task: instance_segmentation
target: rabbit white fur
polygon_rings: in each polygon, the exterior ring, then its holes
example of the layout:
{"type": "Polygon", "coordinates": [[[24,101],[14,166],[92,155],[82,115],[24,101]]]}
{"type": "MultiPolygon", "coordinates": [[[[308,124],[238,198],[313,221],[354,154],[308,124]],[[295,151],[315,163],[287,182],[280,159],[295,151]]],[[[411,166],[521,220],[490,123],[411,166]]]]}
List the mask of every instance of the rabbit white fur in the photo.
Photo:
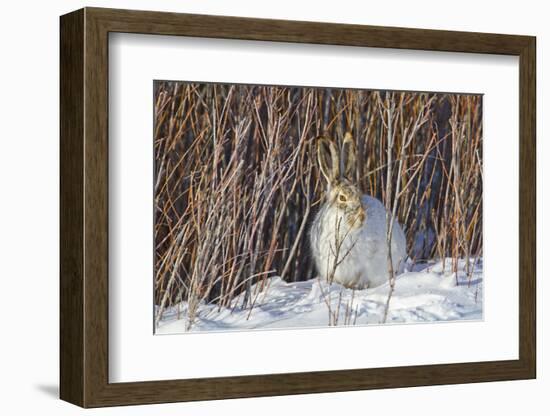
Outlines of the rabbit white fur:
{"type": "MultiPolygon", "coordinates": [[[[348,288],[361,289],[379,286],[389,281],[387,231],[387,210],[378,199],[361,193],[350,177],[355,170],[355,148],[351,134],[347,133],[345,137],[341,155],[336,149],[336,145],[332,140],[321,137],[318,143],[319,166],[328,183],[325,202],[318,212],[310,229],[310,243],[317,270],[321,278],[339,283],[348,288]],[[346,166],[344,174],[340,175],[340,165],[346,166]],[[328,160],[332,161],[330,168],[328,160]]],[[[392,231],[391,250],[393,269],[396,274],[402,271],[407,256],[405,236],[400,224],[394,218],[392,231]]]]}

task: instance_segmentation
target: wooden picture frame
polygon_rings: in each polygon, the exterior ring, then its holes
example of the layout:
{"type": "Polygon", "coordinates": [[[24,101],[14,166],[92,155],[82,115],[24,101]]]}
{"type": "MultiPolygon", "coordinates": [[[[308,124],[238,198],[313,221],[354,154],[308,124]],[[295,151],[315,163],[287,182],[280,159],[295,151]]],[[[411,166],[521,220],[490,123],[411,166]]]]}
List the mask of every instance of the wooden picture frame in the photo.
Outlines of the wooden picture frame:
{"type": "Polygon", "coordinates": [[[60,233],[60,395],[62,399],[83,407],[91,407],[342,391],[536,378],[536,373],[536,152],[535,148],[536,104],[536,42],[534,37],[522,36],[335,24],[93,8],[86,8],[62,16],[60,22],[61,106],[60,233]],[[338,45],[508,55],[518,56],[520,69],[519,114],[520,205],[519,210],[519,359],[515,360],[295,373],[126,383],[110,383],[108,377],[108,67],[108,35],[113,32],[338,45]]]}

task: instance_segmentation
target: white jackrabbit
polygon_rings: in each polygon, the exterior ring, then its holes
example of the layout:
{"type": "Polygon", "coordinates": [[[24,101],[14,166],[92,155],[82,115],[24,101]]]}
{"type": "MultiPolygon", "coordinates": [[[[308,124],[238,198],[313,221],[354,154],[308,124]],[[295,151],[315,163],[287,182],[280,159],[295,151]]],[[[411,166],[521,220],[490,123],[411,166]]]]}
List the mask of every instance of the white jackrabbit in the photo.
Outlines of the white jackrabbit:
{"type": "MultiPolygon", "coordinates": [[[[355,146],[351,133],[346,133],[341,152],[338,152],[335,142],[325,137],[317,138],[317,149],[319,168],[327,183],[325,201],[316,216],[310,230],[310,243],[316,266],[321,278],[339,283],[348,288],[361,289],[379,286],[389,281],[387,230],[387,211],[382,203],[376,198],[362,194],[354,180],[356,156],[355,146]]],[[[406,249],[406,239],[400,224],[394,218],[391,247],[393,269],[397,275],[402,269],[407,256],[406,249]]]]}

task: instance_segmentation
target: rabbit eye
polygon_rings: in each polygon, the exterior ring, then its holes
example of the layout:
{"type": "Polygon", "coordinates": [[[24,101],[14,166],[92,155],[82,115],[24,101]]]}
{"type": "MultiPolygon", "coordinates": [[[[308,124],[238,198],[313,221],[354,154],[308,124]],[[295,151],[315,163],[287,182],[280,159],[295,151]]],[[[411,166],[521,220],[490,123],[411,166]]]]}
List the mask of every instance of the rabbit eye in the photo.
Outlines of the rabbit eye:
{"type": "Polygon", "coordinates": [[[342,194],[340,194],[338,198],[339,202],[346,202],[347,200],[346,196],[342,194]]]}

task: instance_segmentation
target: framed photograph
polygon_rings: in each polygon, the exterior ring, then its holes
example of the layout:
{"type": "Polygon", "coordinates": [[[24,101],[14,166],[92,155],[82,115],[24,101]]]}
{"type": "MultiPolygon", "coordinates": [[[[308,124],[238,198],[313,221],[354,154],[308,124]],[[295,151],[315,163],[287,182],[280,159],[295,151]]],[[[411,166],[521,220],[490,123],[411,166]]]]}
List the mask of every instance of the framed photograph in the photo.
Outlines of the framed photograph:
{"type": "Polygon", "coordinates": [[[61,399],[85,407],[91,407],[522,379],[536,377],[535,172],[535,37],[90,8],[61,16],[61,305],[61,399]]]}

